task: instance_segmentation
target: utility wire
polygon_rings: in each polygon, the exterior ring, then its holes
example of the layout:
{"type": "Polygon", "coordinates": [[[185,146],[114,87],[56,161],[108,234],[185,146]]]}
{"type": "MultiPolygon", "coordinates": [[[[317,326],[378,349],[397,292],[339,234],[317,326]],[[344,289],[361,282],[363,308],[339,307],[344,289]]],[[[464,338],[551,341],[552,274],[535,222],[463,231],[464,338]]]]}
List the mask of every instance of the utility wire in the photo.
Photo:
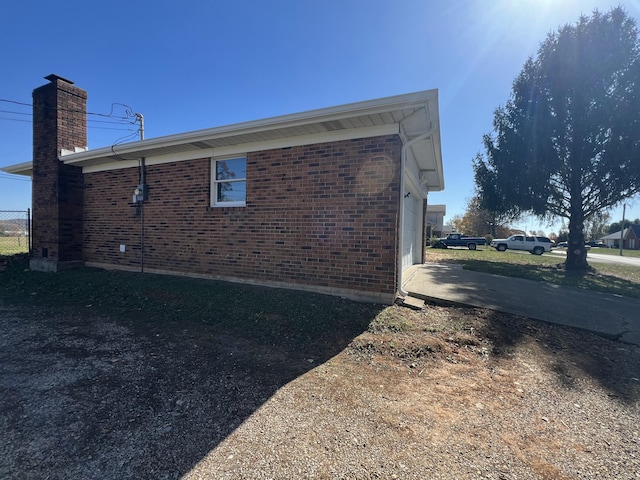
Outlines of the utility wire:
{"type": "Polygon", "coordinates": [[[134,132],[121,138],[116,140],[112,145],[112,149],[116,146],[126,142],[127,140],[131,139],[139,134],[138,130],[133,131],[133,130],[130,131],[134,132]]]}
{"type": "Polygon", "coordinates": [[[0,179],[4,179],[20,181],[27,182],[31,182],[31,179],[29,178],[24,178],[16,177],[4,174],[5,173],[0,173],[0,179]]]}
{"type": "MultiPolygon", "coordinates": [[[[98,130],[106,130],[121,131],[125,131],[137,133],[137,130],[136,130],[129,128],[104,127],[102,127],[90,125],[90,127],[91,131],[98,130]]],[[[0,117],[0,121],[4,120],[5,121],[9,121],[25,123],[31,124],[33,122],[26,120],[24,120],[9,118],[0,117]]]]}
{"type": "MultiPolygon", "coordinates": [[[[74,109],[68,109],[49,107],[43,107],[52,110],[76,113],[83,113],[89,116],[95,116],[120,120],[114,121],[87,119],[87,123],[91,122],[98,123],[129,124],[133,125],[137,123],[138,117],[130,106],[116,102],[113,102],[109,114],[102,113],[90,112],[74,109]],[[118,116],[114,115],[114,106],[120,106],[124,108],[126,116],[118,116]]],[[[132,139],[139,133],[139,129],[134,130],[129,128],[99,127],[92,127],[92,129],[115,130],[130,131],[132,133],[115,141],[111,146],[112,153],[120,160],[127,160],[116,153],[114,147],[125,142],[130,139],[132,139]]],[[[33,104],[12,100],[4,99],[0,99],[1,102],[24,106],[33,107],[33,104]]],[[[25,120],[6,118],[0,117],[0,120],[17,121],[28,123],[32,123],[31,121],[25,120]]],[[[24,115],[31,115],[33,114],[20,112],[0,111],[6,113],[10,113],[24,115]]]]}
{"type": "MultiPolygon", "coordinates": [[[[128,124],[134,124],[136,121],[124,120],[105,120],[91,119],[87,119],[87,123],[103,123],[123,125],[128,124]]],[[[21,112],[6,110],[0,110],[0,113],[28,116],[32,116],[32,113],[21,112]]],[[[115,117],[110,117],[113,118],[115,117]]]]}
{"type": "Polygon", "coordinates": [[[17,101],[2,99],[0,99],[0,102],[10,103],[20,105],[26,106],[30,106],[32,107],[34,105],[26,103],[17,101]]]}
{"type": "MultiPolygon", "coordinates": [[[[91,115],[110,118],[117,118],[125,120],[134,119],[131,123],[135,123],[136,116],[135,115],[132,108],[125,104],[115,102],[112,103],[110,112],[108,114],[92,112],[85,112],[81,110],[75,109],[69,109],[49,107],[43,107],[52,110],[79,113],[86,113],[86,115],[91,115]],[[116,105],[124,107],[126,116],[117,116],[113,115],[114,111],[114,107],[116,105]]],[[[11,100],[4,99],[0,99],[0,102],[2,102],[32,107],[34,106],[33,104],[11,100]]]]}
{"type": "Polygon", "coordinates": [[[33,113],[20,112],[4,110],[0,110],[0,113],[7,113],[21,115],[26,115],[31,116],[32,114],[33,113]]]}
{"type": "Polygon", "coordinates": [[[95,123],[99,123],[118,124],[122,125],[127,124],[134,124],[135,122],[128,121],[124,121],[120,120],[120,121],[100,120],[92,119],[88,119],[87,122],[95,123]]]}
{"type": "Polygon", "coordinates": [[[32,122],[31,120],[27,120],[17,119],[5,117],[0,117],[0,120],[13,121],[18,122],[27,123],[31,124],[32,122]]]}
{"type": "MultiPolygon", "coordinates": [[[[102,127],[90,125],[90,129],[95,130],[100,129],[104,130],[108,130],[129,131],[138,131],[131,128],[124,128],[106,127],[102,127]]],[[[0,120],[19,122],[32,124],[32,120],[25,120],[13,118],[4,117],[0,117],[0,120]]],[[[121,122],[100,122],[103,123],[109,123],[119,125],[128,125],[130,122],[119,123],[121,122]]]]}
{"type": "MultiPolygon", "coordinates": [[[[114,102],[111,106],[110,112],[108,114],[92,112],[84,112],[79,110],[45,107],[52,110],[80,113],[86,113],[87,116],[95,116],[103,118],[108,118],[113,120],[102,120],[87,118],[87,124],[95,123],[99,123],[119,125],[133,125],[137,122],[137,118],[132,108],[125,104],[114,102]],[[118,116],[114,115],[114,110],[116,106],[122,106],[125,110],[125,116],[118,116]]],[[[103,130],[126,131],[133,133],[117,140],[114,145],[122,143],[137,134],[138,130],[134,130],[130,128],[100,127],[95,126],[91,126],[91,130],[103,130]]],[[[0,99],[1,102],[24,106],[33,107],[33,104],[5,99],[0,99]]],[[[32,113],[4,110],[0,110],[0,113],[4,113],[16,115],[33,116],[32,113]]],[[[32,120],[25,120],[16,118],[0,117],[0,120],[27,123],[32,123],[32,120]]]]}
{"type": "Polygon", "coordinates": [[[91,129],[94,130],[100,129],[103,130],[107,130],[126,131],[135,132],[137,135],[138,130],[136,130],[129,128],[125,128],[105,127],[100,127],[92,126],[91,129]]]}

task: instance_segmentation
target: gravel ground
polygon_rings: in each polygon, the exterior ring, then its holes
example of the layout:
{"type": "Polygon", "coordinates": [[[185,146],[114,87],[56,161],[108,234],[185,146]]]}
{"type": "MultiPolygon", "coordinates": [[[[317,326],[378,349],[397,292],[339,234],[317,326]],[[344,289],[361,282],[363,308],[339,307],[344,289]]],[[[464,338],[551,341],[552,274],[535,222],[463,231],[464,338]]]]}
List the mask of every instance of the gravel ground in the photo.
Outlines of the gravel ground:
{"type": "Polygon", "coordinates": [[[178,323],[135,325],[116,319],[19,311],[0,304],[0,478],[7,479],[412,479],[640,479],[640,348],[607,340],[587,333],[484,310],[435,307],[414,311],[395,306],[383,310],[364,333],[329,348],[301,344],[298,349],[258,346],[249,339],[215,332],[205,325],[178,323]]]}

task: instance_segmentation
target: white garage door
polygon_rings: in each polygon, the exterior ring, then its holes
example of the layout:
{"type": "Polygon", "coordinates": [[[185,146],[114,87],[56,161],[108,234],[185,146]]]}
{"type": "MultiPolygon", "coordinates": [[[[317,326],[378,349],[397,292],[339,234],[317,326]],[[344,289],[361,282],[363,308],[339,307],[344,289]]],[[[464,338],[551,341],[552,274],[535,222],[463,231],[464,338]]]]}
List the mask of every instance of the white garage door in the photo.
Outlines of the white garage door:
{"type": "Polygon", "coordinates": [[[419,211],[420,207],[419,200],[414,198],[413,195],[405,199],[404,205],[404,226],[402,252],[402,269],[403,271],[414,264],[420,261],[421,257],[418,257],[420,247],[417,243],[417,232],[419,227],[419,211]]]}

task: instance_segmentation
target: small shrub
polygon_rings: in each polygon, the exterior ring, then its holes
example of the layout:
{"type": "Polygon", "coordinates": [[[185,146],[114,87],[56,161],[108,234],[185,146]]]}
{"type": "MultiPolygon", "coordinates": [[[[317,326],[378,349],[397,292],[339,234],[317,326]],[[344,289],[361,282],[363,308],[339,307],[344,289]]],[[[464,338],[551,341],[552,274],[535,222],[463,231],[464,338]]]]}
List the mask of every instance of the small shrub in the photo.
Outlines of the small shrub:
{"type": "Polygon", "coordinates": [[[440,239],[436,237],[432,237],[429,242],[431,247],[434,248],[442,248],[446,249],[447,247],[440,239]]]}

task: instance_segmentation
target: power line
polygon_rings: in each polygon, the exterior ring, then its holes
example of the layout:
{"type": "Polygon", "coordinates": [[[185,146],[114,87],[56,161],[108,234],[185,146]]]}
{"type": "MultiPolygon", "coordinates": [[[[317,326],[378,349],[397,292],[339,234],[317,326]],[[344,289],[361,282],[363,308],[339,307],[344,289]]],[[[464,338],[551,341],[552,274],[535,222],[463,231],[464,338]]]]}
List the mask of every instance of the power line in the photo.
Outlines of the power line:
{"type": "Polygon", "coordinates": [[[16,177],[4,174],[5,173],[0,173],[0,179],[4,179],[20,181],[27,182],[31,182],[31,179],[29,178],[24,178],[16,177]]]}
{"type": "Polygon", "coordinates": [[[0,113],[7,113],[21,115],[25,115],[29,116],[33,115],[31,113],[19,112],[4,110],[0,110],[0,113]]]}
{"type": "Polygon", "coordinates": [[[101,123],[120,124],[122,125],[127,124],[133,124],[136,122],[134,121],[122,121],[124,120],[116,121],[102,120],[88,119],[87,122],[96,123],[101,123]]]}
{"type": "MultiPolygon", "coordinates": [[[[88,119],[86,123],[104,123],[124,125],[125,124],[134,124],[136,121],[122,120],[106,120],[88,119]]],[[[32,113],[21,112],[6,110],[0,110],[0,113],[4,113],[18,115],[28,116],[32,116],[32,113]]],[[[110,117],[113,118],[115,117],[110,117]]]]}
{"type": "Polygon", "coordinates": [[[26,103],[12,100],[0,99],[0,102],[10,103],[19,105],[28,106],[32,107],[34,105],[26,103]]]}
{"type": "Polygon", "coordinates": [[[107,130],[127,131],[133,132],[137,135],[138,131],[137,129],[125,128],[105,127],[101,127],[91,126],[92,130],[98,130],[96,129],[107,130]]]}
{"type": "MultiPolygon", "coordinates": [[[[58,108],[42,105],[38,105],[38,107],[56,111],[86,114],[86,116],[95,116],[113,119],[117,121],[87,119],[87,123],[107,123],[119,125],[129,124],[134,126],[139,120],[139,115],[134,113],[131,107],[123,103],[113,102],[109,114],[92,112],[87,112],[83,110],[58,108]],[[126,116],[118,116],[114,115],[114,107],[119,106],[124,108],[126,116]]],[[[92,126],[91,129],[113,130],[128,131],[132,133],[115,141],[111,147],[112,151],[117,158],[125,160],[115,152],[114,147],[136,136],[140,131],[140,129],[105,127],[98,127],[92,126]]],[[[1,102],[30,107],[34,108],[34,104],[5,99],[0,99],[1,102]]],[[[17,119],[0,117],[0,120],[13,121],[28,123],[33,121],[17,119]]],[[[25,115],[32,115],[31,113],[17,112],[0,110],[0,112],[12,114],[25,115]]]]}
{"type": "MultiPolygon", "coordinates": [[[[112,130],[125,131],[136,132],[138,131],[131,128],[124,128],[106,127],[90,126],[91,130],[95,130],[99,129],[104,130],[112,130]]],[[[4,117],[0,117],[0,120],[19,122],[32,124],[32,120],[26,120],[11,118],[4,117]]],[[[102,122],[105,123],[110,123],[124,125],[130,122],[123,123],[115,122],[102,122]]]]}
{"type": "Polygon", "coordinates": [[[138,135],[138,130],[129,130],[134,132],[121,138],[113,142],[112,147],[112,148],[123,143],[124,143],[128,140],[133,138],[133,137],[138,135]]]}
{"type": "Polygon", "coordinates": [[[17,122],[27,123],[31,124],[33,122],[30,120],[26,120],[11,118],[4,117],[0,117],[0,120],[14,121],[17,122]]]}
{"type": "MultiPolygon", "coordinates": [[[[115,102],[111,104],[111,109],[108,114],[92,112],[85,112],[81,110],[75,109],[69,109],[50,107],[42,105],[37,106],[51,110],[52,110],[76,113],[86,113],[86,115],[91,115],[110,118],[118,118],[122,120],[136,119],[137,118],[133,112],[133,109],[127,105],[122,103],[115,102]],[[122,117],[113,115],[114,107],[116,105],[124,107],[126,116],[122,117]]],[[[8,103],[25,106],[33,107],[33,104],[11,100],[5,99],[0,99],[0,102],[8,103]]],[[[135,120],[130,122],[135,124],[135,120]]]]}

